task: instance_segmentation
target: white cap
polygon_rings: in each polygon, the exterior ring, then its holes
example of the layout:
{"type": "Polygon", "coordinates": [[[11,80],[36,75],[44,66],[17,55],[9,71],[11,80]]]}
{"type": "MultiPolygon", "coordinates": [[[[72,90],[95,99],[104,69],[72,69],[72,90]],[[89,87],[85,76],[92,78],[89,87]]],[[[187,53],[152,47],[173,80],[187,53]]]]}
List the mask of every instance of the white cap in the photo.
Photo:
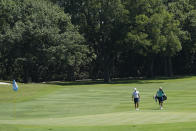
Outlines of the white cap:
{"type": "Polygon", "coordinates": [[[138,89],[134,88],[135,91],[138,89]]]}
{"type": "Polygon", "coordinates": [[[162,90],[162,87],[161,86],[158,88],[162,90]]]}

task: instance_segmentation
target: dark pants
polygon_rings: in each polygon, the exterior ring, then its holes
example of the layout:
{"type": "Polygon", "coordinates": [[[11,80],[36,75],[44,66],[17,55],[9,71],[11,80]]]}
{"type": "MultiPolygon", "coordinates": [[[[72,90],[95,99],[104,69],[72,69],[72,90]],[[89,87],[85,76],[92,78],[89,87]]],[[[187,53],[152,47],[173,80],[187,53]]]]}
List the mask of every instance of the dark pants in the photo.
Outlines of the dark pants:
{"type": "Polygon", "coordinates": [[[160,103],[158,104],[163,103],[163,97],[157,97],[157,98],[159,102],[160,103]]]}
{"type": "Polygon", "coordinates": [[[134,102],[135,104],[139,102],[139,98],[134,98],[134,102]]]}

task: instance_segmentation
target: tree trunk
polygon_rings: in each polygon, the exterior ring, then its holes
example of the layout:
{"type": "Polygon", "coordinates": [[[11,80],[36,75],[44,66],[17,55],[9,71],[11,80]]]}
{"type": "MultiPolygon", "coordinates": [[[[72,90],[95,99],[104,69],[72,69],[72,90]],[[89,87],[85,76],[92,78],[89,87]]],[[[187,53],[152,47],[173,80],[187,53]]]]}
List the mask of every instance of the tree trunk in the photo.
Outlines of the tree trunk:
{"type": "Polygon", "coordinates": [[[168,69],[168,74],[170,77],[173,76],[173,72],[172,59],[171,57],[168,57],[168,67],[169,71],[168,69]]]}
{"type": "Polygon", "coordinates": [[[103,68],[104,74],[104,82],[106,83],[110,83],[111,81],[111,73],[110,75],[111,72],[113,59],[112,56],[108,57],[110,56],[105,56],[104,58],[103,65],[104,70],[103,68]]]}
{"type": "Polygon", "coordinates": [[[23,68],[24,72],[24,76],[23,81],[25,83],[31,82],[29,80],[29,69],[30,67],[27,62],[26,64],[25,62],[24,66],[24,70],[23,68]]]}
{"type": "Polygon", "coordinates": [[[105,67],[104,70],[104,82],[106,83],[110,83],[111,81],[109,68],[107,67],[105,67]]]}
{"type": "Polygon", "coordinates": [[[75,80],[74,71],[74,70],[71,66],[68,72],[68,80],[70,81],[74,81],[75,80]]]}
{"type": "Polygon", "coordinates": [[[167,57],[164,57],[164,75],[167,76],[168,76],[168,61],[167,57]]]}
{"type": "Polygon", "coordinates": [[[153,57],[151,62],[150,69],[150,76],[153,77],[154,77],[154,60],[153,57]]]}
{"type": "Polygon", "coordinates": [[[148,77],[154,77],[154,57],[150,56],[150,60],[149,61],[150,63],[149,66],[150,64],[148,72],[148,77]]]}

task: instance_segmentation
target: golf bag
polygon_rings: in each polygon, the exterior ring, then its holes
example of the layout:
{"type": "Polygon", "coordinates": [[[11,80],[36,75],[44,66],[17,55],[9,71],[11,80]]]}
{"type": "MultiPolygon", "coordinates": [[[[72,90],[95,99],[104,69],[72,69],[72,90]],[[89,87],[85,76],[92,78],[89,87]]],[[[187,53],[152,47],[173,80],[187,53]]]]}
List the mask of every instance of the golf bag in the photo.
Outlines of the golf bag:
{"type": "Polygon", "coordinates": [[[167,100],[167,96],[165,94],[163,97],[163,101],[167,100]]]}

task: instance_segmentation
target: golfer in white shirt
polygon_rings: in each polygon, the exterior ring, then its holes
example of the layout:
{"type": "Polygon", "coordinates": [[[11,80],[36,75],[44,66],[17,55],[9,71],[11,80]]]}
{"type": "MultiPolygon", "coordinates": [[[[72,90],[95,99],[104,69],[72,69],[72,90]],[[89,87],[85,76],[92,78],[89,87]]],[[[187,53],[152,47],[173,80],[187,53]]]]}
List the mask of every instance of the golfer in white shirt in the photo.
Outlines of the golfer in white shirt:
{"type": "Polygon", "coordinates": [[[134,88],[134,91],[132,95],[132,100],[134,100],[135,108],[137,110],[139,110],[139,98],[140,100],[139,90],[138,92],[136,88],[134,88]]]}

